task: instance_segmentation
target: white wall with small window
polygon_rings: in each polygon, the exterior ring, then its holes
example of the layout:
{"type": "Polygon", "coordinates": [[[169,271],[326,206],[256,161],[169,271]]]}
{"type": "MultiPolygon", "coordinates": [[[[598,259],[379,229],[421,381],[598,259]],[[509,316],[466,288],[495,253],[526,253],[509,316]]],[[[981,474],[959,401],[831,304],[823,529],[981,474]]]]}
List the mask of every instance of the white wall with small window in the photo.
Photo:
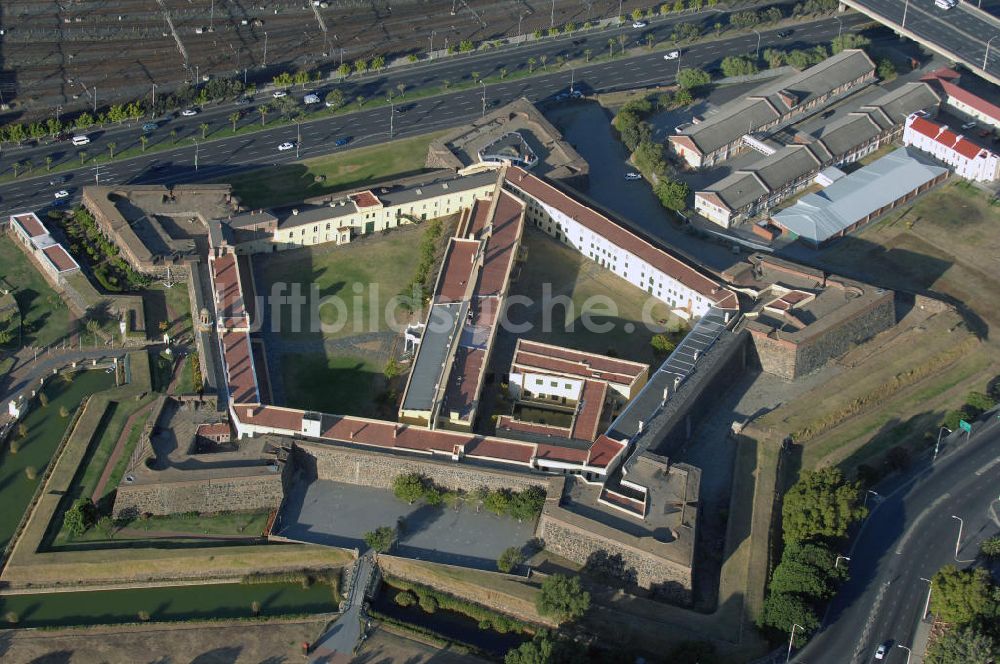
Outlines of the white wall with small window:
{"type": "Polygon", "coordinates": [[[509,377],[509,389],[511,397],[516,400],[529,399],[560,400],[564,399],[568,402],[578,402],[583,388],[584,380],[533,372],[525,372],[523,373],[511,373],[509,377]]]}

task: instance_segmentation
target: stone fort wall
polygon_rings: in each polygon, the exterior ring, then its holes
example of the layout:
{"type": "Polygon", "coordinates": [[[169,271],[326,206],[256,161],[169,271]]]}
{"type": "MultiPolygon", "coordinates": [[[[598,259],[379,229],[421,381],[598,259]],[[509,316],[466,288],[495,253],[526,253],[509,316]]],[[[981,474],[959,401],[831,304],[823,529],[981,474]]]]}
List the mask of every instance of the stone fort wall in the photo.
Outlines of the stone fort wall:
{"type": "Polygon", "coordinates": [[[470,492],[480,488],[497,489],[505,488],[518,491],[534,486],[546,487],[550,477],[540,473],[515,473],[475,466],[469,463],[442,462],[429,459],[374,452],[326,444],[296,441],[296,463],[304,467],[310,477],[391,490],[394,479],[400,474],[422,473],[440,487],[470,492]]]}
{"type": "Polygon", "coordinates": [[[277,508],[283,497],[282,473],[275,473],[243,477],[230,477],[170,482],[157,482],[135,485],[119,484],[112,515],[116,518],[145,514],[164,515],[189,512],[212,513],[226,511],[242,511],[277,508]]]}

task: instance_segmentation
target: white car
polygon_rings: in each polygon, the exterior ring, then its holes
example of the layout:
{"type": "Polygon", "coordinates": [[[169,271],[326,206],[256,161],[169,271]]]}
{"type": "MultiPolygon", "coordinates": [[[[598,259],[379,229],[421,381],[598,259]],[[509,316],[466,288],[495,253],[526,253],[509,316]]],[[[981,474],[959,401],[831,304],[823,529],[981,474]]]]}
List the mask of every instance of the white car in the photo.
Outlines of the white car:
{"type": "Polygon", "coordinates": [[[638,180],[642,179],[641,174],[634,172],[629,172],[624,175],[624,180],[638,180]]]}
{"type": "Polygon", "coordinates": [[[977,126],[977,122],[969,122],[962,125],[961,128],[964,130],[973,128],[977,126]]]}
{"type": "Polygon", "coordinates": [[[54,198],[57,199],[61,199],[66,198],[69,196],[69,192],[66,190],[60,190],[56,192],[55,191],[54,198]]]}
{"type": "Polygon", "coordinates": [[[181,111],[181,115],[185,117],[189,117],[197,115],[199,111],[197,109],[189,108],[190,109],[185,109],[181,111]]]}
{"type": "Polygon", "coordinates": [[[287,96],[287,92],[282,90],[277,90],[272,93],[272,97],[276,99],[282,98],[286,96],[287,96]]]}
{"type": "Polygon", "coordinates": [[[320,102],[320,97],[314,94],[309,94],[304,97],[303,102],[304,104],[308,105],[312,104],[316,104],[320,102]]]}
{"type": "Polygon", "coordinates": [[[632,23],[632,27],[638,29],[644,28],[648,25],[646,22],[637,20],[632,23]]]}
{"type": "Polygon", "coordinates": [[[663,57],[664,60],[674,60],[680,58],[680,52],[676,49],[665,54],[663,57]]]}
{"type": "Polygon", "coordinates": [[[880,644],[877,649],[874,656],[876,660],[884,660],[888,650],[887,644],[880,644]]]}
{"type": "Polygon", "coordinates": [[[291,142],[284,142],[278,146],[278,151],[285,151],[290,150],[295,148],[295,144],[291,142]]]}

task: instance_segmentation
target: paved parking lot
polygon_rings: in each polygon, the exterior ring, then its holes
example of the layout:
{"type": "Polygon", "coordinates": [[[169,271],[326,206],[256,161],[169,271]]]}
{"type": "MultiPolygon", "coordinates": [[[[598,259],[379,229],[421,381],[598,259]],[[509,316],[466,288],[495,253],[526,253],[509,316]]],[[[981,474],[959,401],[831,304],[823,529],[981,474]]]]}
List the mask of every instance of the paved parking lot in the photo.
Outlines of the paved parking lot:
{"type": "Polygon", "coordinates": [[[401,516],[404,520],[400,541],[393,553],[411,558],[492,570],[496,570],[496,560],[505,548],[512,546],[523,546],[533,536],[535,523],[520,523],[508,517],[498,517],[484,510],[477,513],[475,506],[462,506],[458,510],[419,504],[409,505],[397,499],[390,491],[324,480],[299,481],[288,493],[276,531],[279,535],[297,540],[340,547],[364,549],[363,534],[380,526],[395,525],[401,516]]]}

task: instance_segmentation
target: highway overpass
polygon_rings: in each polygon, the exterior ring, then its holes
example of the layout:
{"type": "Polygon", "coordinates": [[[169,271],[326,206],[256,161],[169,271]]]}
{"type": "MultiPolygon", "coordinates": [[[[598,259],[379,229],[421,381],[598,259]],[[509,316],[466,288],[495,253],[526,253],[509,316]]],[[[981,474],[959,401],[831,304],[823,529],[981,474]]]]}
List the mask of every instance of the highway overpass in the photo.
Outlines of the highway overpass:
{"type": "Polygon", "coordinates": [[[964,66],[996,85],[1000,86],[1000,19],[975,4],[960,0],[957,6],[948,10],[939,9],[932,0],[841,0],[842,4],[863,13],[909,38],[964,66]]]}

